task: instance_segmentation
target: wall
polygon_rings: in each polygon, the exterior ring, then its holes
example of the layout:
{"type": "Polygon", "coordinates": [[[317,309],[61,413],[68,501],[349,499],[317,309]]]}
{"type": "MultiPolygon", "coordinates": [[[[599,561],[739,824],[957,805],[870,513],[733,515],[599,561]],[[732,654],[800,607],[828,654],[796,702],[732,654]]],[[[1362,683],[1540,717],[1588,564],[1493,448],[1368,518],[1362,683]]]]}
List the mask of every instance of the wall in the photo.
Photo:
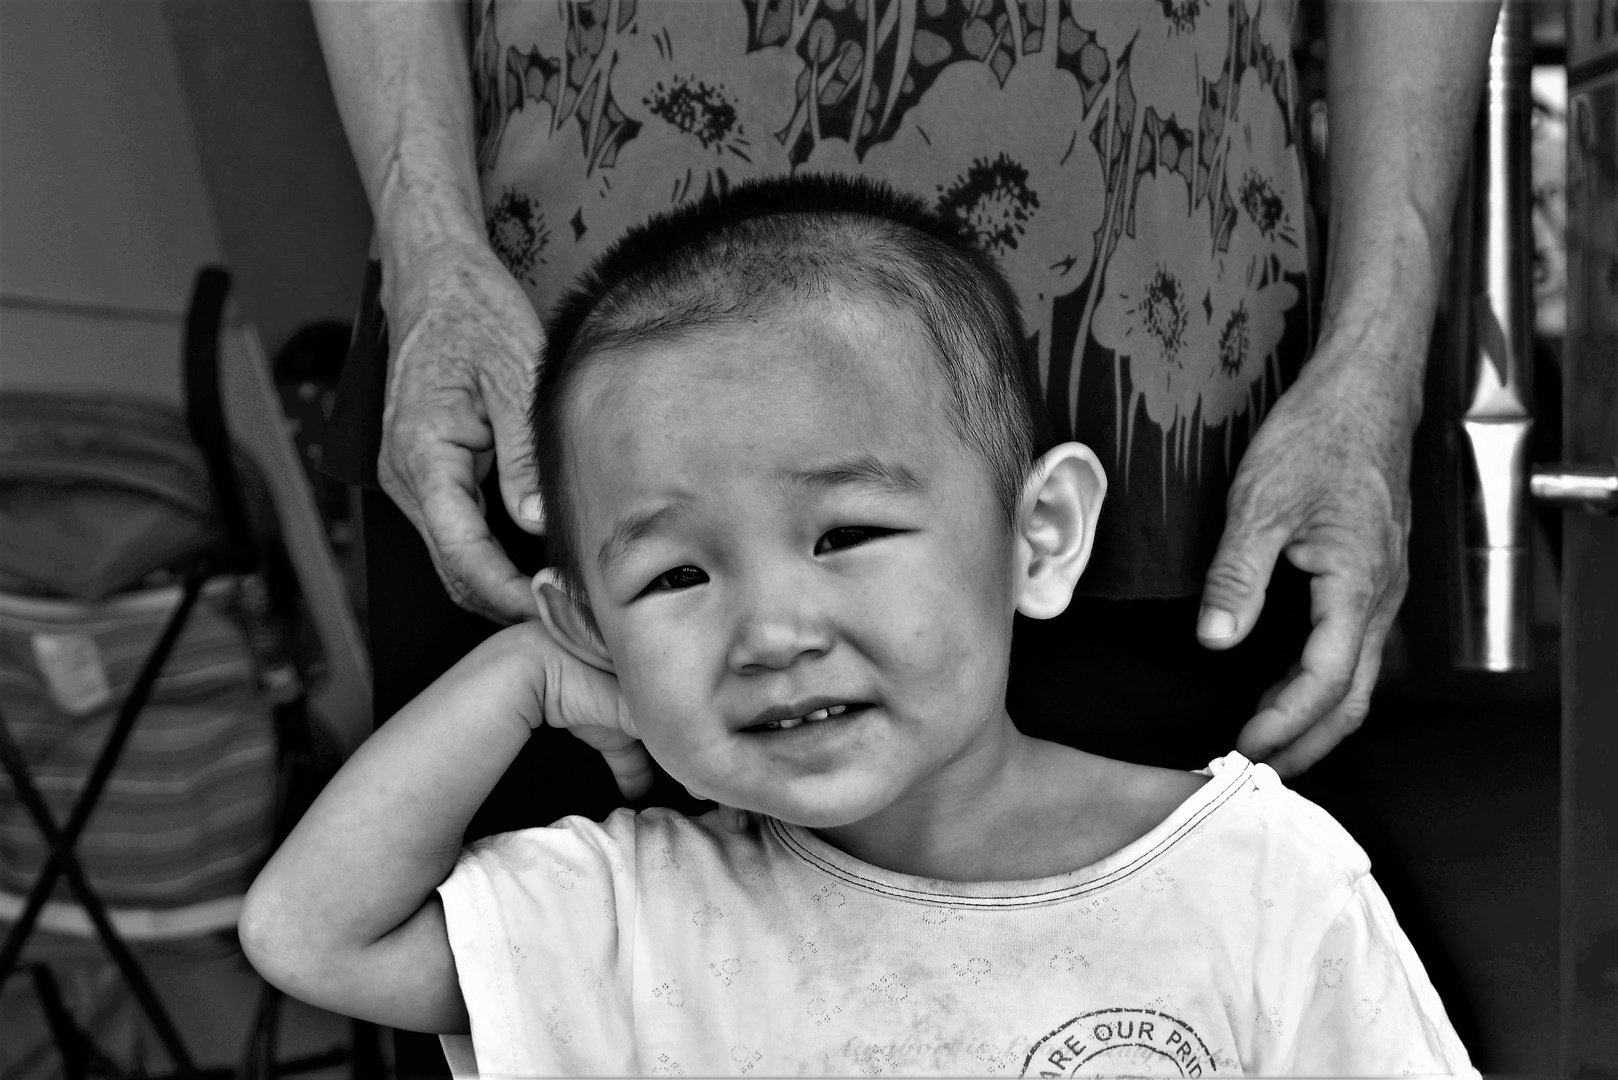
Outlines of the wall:
{"type": "Polygon", "coordinates": [[[267,319],[279,339],[310,318],[350,315],[356,304],[368,225],[351,170],[344,190],[344,154],[305,6],[286,2],[219,2],[211,7],[239,15],[257,9],[263,18],[227,27],[210,16],[172,27],[168,15],[196,15],[191,5],[103,0],[0,0],[0,391],[31,389],[136,395],[179,404],[181,335],[192,279],[200,265],[223,262],[236,272],[235,300],[221,356],[222,389],[231,430],[270,482],[286,541],[326,653],[329,677],[313,696],[316,709],[350,750],[370,729],[368,664],[343,586],[271,382],[256,319],[267,319]],[[296,13],[303,17],[303,38],[267,31],[256,82],[219,80],[253,28],[296,27],[296,13]],[[278,43],[303,60],[285,65],[279,90],[267,77],[278,43]],[[243,94],[232,120],[216,98],[243,94]],[[311,149],[326,147],[325,166],[311,168],[311,149]]]}
{"type": "Polygon", "coordinates": [[[170,30],[179,81],[186,97],[200,161],[244,308],[272,353],[298,326],[319,318],[351,319],[358,305],[371,225],[370,212],[341,127],[307,3],[284,0],[165,0],[160,9],[170,30]]]}
{"type": "Polygon", "coordinates": [[[349,319],[357,306],[370,227],[369,211],[347,150],[306,4],[282,0],[169,0],[164,4],[115,0],[5,0],[0,3],[0,378],[0,388],[37,386],[136,393],[177,401],[180,322],[194,269],[207,262],[227,261],[237,282],[236,300],[272,353],[299,325],[321,318],[349,319]]]}
{"type": "Polygon", "coordinates": [[[7,0],[0,4],[0,389],[39,387],[130,393],[178,401],[181,320],[195,267],[222,258],[221,242],[185,114],[172,45],[157,5],[7,0]]]}

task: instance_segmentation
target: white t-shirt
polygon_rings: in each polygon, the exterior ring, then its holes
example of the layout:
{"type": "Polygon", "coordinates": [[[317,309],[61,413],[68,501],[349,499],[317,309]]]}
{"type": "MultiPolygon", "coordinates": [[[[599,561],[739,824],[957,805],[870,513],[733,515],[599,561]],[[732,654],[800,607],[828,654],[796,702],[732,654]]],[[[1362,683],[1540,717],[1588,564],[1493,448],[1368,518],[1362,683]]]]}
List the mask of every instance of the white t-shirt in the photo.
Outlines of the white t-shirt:
{"type": "Polygon", "coordinates": [[[489,1074],[818,1075],[876,1073],[1058,1076],[1373,1075],[1476,1075],[1425,972],[1373,879],[1364,852],[1327,813],[1284,787],[1272,770],[1233,753],[1210,764],[1213,778],[1148,834],[1090,867],[1030,881],[966,883],[913,878],[861,863],[801,828],[769,819],[744,835],[729,834],[709,815],[696,821],[667,810],[617,811],[602,825],[572,816],[550,827],[496,836],[470,846],[439,891],[473,1034],[443,1040],[452,1065],[489,1074]]]}

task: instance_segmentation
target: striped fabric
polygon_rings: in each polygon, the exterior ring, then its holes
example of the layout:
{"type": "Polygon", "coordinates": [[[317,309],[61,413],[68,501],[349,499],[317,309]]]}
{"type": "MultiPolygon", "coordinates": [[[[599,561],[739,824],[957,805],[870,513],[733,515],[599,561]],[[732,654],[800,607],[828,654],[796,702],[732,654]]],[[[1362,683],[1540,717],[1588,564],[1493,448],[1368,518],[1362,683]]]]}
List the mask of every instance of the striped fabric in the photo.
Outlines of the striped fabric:
{"type": "MultiPolygon", "coordinates": [[[[254,659],[235,609],[240,581],[223,576],[207,582],[76,848],[92,885],[109,905],[163,909],[240,895],[270,849],[276,786],[276,748],[271,699],[261,690],[254,659]]],[[[0,714],[22,750],[36,784],[62,825],[110,731],[121,703],[180,594],[176,585],[113,596],[98,602],[0,595],[0,714]],[[89,708],[64,707],[59,673],[52,673],[39,641],[82,645],[80,653],[98,659],[108,692],[91,696],[89,708]]],[[[0,891],[25,895],[44,864],[46,845],[4,774],[0,772],[0,891]]],[[[70,900],[66,885],[59,883],[54,898],[70,900]]]]}

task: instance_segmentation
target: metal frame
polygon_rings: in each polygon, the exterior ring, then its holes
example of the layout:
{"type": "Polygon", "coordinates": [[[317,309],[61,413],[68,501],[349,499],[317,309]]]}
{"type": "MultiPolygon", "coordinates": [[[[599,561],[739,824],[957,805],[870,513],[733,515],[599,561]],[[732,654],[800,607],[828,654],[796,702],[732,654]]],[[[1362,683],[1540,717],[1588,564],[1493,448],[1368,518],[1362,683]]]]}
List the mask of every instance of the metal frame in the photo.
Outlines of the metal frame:
{"type": "MultiPolygon", "coordinates": [[[[360,1041],[375,1034],[369,1025],[355,1025],[354,1046],[279,1062],[274,1057],[281,993],[264,983],[241,1068],[199,1068],[139,961],[113,925],[106,906],[89,883],[74,850],[156,682],[207,581],[212,575],[252,573],[260,562],[238,487],[220,391],[219,334],[231,277],[220,267],[206,267],[197,274],[189,309],[183,350],[187,427],[206,464],[221,535],[216,549],[200,557],[184,574],[178,600],[123,701],[113,725],[64,824],[59,824],[32,778],[20,748],[0,714],[0,765],[50,848],[45,864],[29,892],[23,911],[0,945],[0,987],[19,967],[22,950],[58,880],[66,881],[174,1065],[172,1080],[280,1077],[353,1061],[370,1076],[381,1071],[360,1041]]],[[[55,976],[45,963],[28,965],[38,998],[61,1056],[67,1080],[97,1075],[124,1075],[122,1070],[75,1021],[64,1005],[55,976]]]]}
{"type": "MultiPolygon", "coordinates": [[[[105,905],[89,885],[73,849],[96,805],[140,712],[191,611],[210,570],[210,560],[202,559],[186,574],[178,602],[120,708],[117,719],[75,803],[66,825],[59,826],[33,781],[18,745],[0,714],[0,760],[18,796],[49,845],[50,853],[19,917],[0,948],[0,987],[14,970],[23,947],[58,878],[65,878],[175,1065],[175,1076],[190,1080],[200,1075],[166,1010],[132,952],[112,926],[105,905]]],[[[65,1060],[70,1053],[62,1044],[62,1031],[52,1019],[65,1060]]]]}

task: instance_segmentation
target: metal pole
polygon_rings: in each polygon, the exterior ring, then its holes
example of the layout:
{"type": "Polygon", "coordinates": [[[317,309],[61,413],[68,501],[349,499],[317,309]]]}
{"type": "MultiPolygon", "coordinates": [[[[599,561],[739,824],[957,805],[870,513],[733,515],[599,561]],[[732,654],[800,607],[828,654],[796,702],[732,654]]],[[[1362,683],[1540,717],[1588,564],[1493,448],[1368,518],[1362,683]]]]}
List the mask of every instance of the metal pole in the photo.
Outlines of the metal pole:
{"type": "Polygon", "coordinates": [[[1501,6],[1490,54],[1486,96],[1479,116],[1466,187],[1459,202],[1452,251],[1449,304],[1450,333],[1447,378],[1447,461],[1452,529],[1452,661],[1457,668],[1496,671],[1520,670],[1529,667],[1529,570],[1527,496],[1529,437],[1532,426],[1532,322],[1530,200],[1530,44],[1525,0],[1507,0],[1501,6]]]}

